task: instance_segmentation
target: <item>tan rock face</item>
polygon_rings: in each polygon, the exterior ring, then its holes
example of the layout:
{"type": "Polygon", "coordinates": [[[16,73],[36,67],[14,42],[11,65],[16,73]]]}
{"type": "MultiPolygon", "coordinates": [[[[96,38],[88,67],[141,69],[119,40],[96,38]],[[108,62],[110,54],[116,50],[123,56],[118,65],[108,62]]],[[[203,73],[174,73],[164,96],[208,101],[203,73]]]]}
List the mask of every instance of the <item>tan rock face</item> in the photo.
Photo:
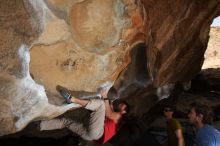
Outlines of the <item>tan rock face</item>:
{"type": "Polygon", "coordinates": [[[119,40],[123,25],[123,7],[124,7],[122,2],[122,6],[120,9],[120,3],[117,3],[117,1],[108,0],[104,1],[100,0],[95,0],[91,1],[85,1],[85,2],[73,5],[70,12],[70,19],[72,34],[78,45],[82,48],[91,52],[97,53],[101,52],[106,53],[110,47],[117,44],[119,40]]]}
{"type": "Polygon", "coordinates": [[[39,119],[55,117],[70,109],[79,106],[74,104],[66,105],[63,98],[56,92],[56,86],[61,85],[69,89],[74,90],[96,91],[101,86],[107,83],[112,85],[120,73],[127,65],[130,61],[129,56],[129,51],[132,45],[138,42],[144,41],[143,37],[137,40],[133,40],[134,36],[142,34],[144,25],[143,6],[132,1],[123,1],[119,0],[115,1],[110,0],[106,1],[95,0],[89,1],[55,1],[51,0],[45,1],[41,0],[37,1],[21,1],[15,0],[10,2],[1,2],[2,10],[2,23],[3,27],[2,32],[6,34],[5,39],[2,35],[4,47],[1,48],[1,55],[6,57],[1,60],[1,84],[0,89],[3,91],[2,96],[6,100],[1,100],[0,104],[1,118],[1,125],[10,124],[7,126],[2,126],[0,130],[0,135],[3,135],[19,131],[25,127],[29,122],[39,119]],[[7,16],[13,16],[17,16],[15,25],[10,25],[14,20],[7,16]],[[15,30],[19,31],[18,36],[12,34],[15,30]],[[138,22],[133,22],[134,17],[138,17],[138,22]],[[7,41],[14,39],[13,44],[7,41]],[[135,10],[135,15],[129,14],[135,10]],[[11,53],[7,56],[3,55],[8,52],[11,53]],[[18,10],[13,12],[11,8],[18,10]],[[3,23],[4,19],[8,23],[3,23]]]}
{"type": "MultiPolygon", "coordinates": [[[[39,0],[11,0],[9,1],[0,1],[0,32],[1,38],[0,57],[0,84],[1,96],[4,100],[0,100],[0,124],[5,126],[1,126],[0,135],[3,135],[19,131],[25,127],[28,123],[34,120],[49,118],[53,118],[73,108],[79,106],[74,104],[65,105],[61,96],[56,92],[56,86],[60,85],[72,90],[98,91],[96,90],[107,83],[112,85],[118,77],[123,78],[123,73],[128,74],[128,79],[124,78],[126,86],[136,81],[142,86],[153,84],[157,87],[169,83],[191,79],[200,69],[208,39],[209,28],[211,21],[219,12],[219,2],[214,0],[208,1],[203,0],[195,1],[155,1],[147,0],[143,1],[137,0],[39,0]],[[142,84],[142,79],[149,84],[142,84]],[[128,64],[134,61],[129,68],[128,64]],[[132,49],[137,49],[142,51],[135,51],[132,49]],[[147,55],[142,58],[141,54],[147,55]],[[146,67],[148,67],[149,77],[146,67]],[[129,72],[124,71],[128,68],[129,72]]],[[[116,87],[121,88],[121,82],[119,81],[116,87]]]]}
{"type": "MultiPolygon", "coordinates": [[[[13,1],[1,1],[0,4],[0,23],[1,27],[0,28],[0,45],[0,52],[1,50],[0,57],[0,70],[8,73],[11,74],[21,77],[23,76],[22,71],[22,66],[20,62],[19,63],[18,52],[18,48],[23,44],[31,44],[32,41],[37,38],[40,30],[40,25],[38,19],[36,18],[34,12],[32,16],[28,15],[27,11],[25,9],[25,3],[21,0],[15,0],[13,1]]],[[[26,4],[27,6],[31,6],[27,3],[26,4]]]]}
{"type": "Polygon", "coordinates": [[[206,51],[204,56],[205,58],[204,65],[203,63],[202,69],[211,68],[220,68],[220,27],[212,27],[210,31],[210,38],[208,43],[208,47],[206,51]]]}
{"type": "MultiPolygon", "coordinates": [[[[26,3],[21,0],[16,0],[12,1],[0,1],[0,26],[1,24],[0,31],[0,64],[0,91],[1,89],[0,98],[1,98],[0,105],[0,119],[1,123],[0,134],[1,135],[12,133],[17,131],[25,126],[25,124],[21,125],[20,127],[16,127],[15,123],[18,122],[22,114],[18,113],[24,112],[23,105],[23,99],[29,96],[22,95],[18,96],[19,87],[18,83],[15,79],[19,80],[27,75],[28,71],[28,67],[25,60],[23,58],[25,50],[27,51],[28,46],[37,38],[40,32],[40,28],[41,26],[35,14],[31,15],[28,14],[27,11],[31,12],[31,9],[25,9],[25,6],[30,7],[29,3],[27,1],[26,3]]],[[[25,122],[30,121],[30,119],[25,122]]]]}
{"type": "MultiPolygon", "coordinates": [[[[50,21],[45,21],[45,30],[36,42],[36,45],[31,48],[31,54],[30,71],[36,81],[45,86],[48,92],[52,92],[53,94],[57,94],[55,86],[61,85],[73,90],[77,90],[96,91],[101,85],[107,81],[111,82],[115,80],[120,72],[125,68],[129,62],[127,58],[131,46],[127,43],[136,43],[136,41],[130,41],[130,35],[137,35],[142,32],[140,28],[144,26],[143,19],[143,7],[139,6],[131,2],[115,1],[109,0],[106,1],[94,0],[92,1],[87,1],[71,3],[72,4],[71,8],[60,7],[60,2],[56,1],[48,1],[49,5],[55,9],[62,10],[67,13],[70,24],[66,23],[65,21],[54,16],[51,16],[50,21]],[[137,11],[135,17],[140,17],[138,21],[138,28],[134,26],[132,20],[134,16],[133,15],[127,16],[130,11],[137,11]],[[127,10],[125,10],[126,5],[131,5],[136,7],[132,9],[127,6],[127,10]]],[[[138,41],[143,41],[143,39],[139,39],[138,41]]]]}

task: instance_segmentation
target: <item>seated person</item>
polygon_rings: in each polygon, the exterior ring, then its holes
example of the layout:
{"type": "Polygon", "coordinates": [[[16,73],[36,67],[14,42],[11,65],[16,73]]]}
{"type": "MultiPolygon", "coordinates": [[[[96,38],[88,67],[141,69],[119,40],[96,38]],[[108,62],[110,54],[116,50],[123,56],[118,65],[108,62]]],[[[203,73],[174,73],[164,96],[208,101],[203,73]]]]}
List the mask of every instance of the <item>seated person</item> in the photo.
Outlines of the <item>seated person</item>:
{"type": "Polygon", "coordinates": [[[212,112],[210,108],[208,106],[200,104],[201,103],[192,103],[190,113],[189,112],[188,116],[190,123],[194,124],[197,130],[196,137],[196,146],[220,146],[220,132],[216,129],[210,125],[212,121],[212,112]]]}

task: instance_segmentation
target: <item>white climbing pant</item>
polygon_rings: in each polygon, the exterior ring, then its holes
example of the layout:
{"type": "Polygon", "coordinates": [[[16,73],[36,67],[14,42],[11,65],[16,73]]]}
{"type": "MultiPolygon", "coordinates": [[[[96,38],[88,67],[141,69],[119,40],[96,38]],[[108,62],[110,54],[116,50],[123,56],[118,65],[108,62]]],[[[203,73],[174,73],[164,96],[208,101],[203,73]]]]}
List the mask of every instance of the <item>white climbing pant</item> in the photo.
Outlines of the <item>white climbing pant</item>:
{"type": "Polygon", "coordinates": [[[96,140],[100,138],[103,134],[104,130],[105,110],[105,105],[103,100],[95,99],[91,99],[85,108],[92,111],[89,121],[89,125],[88,128],[84,127],[85,126],[81,123],[76,122],[70,119],[65,118],[48,120],[44,121],[41,121],[40,126],[40,130],[50,130],[61,129],[66,127],[86,140],[96,140]]]}

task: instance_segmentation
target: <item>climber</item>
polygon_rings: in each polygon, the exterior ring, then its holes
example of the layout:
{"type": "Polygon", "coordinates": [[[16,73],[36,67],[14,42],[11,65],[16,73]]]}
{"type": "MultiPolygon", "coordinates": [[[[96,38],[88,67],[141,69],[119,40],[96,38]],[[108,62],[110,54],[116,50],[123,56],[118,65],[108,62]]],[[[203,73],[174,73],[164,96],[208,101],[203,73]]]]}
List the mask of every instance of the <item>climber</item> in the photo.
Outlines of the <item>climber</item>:
{"type": "Polygon", "coordinates": [[[76,133],[86,140],[93,140],[97,143],[99,144],[103,144],[105,143],[113,137],[121,126],[122,120],[123,122],[123,117],[128,113],[129,109],[127,102],[123,101],[122,101],[118,104],[117,109],[113,110],[113,106],[110,100],[109,102],[109,99],[113,97],[117,97],[118,95],[117,91],[113,86],[109,91],[105,90],[101,90],[100,93],[103,98],[104,99],[83,99],[77,98],[73,96],[66,91],[64,90],[60,90],[60,94],[65,98],[68,103],[75,103],[79,104],[86,109],[91,110],[92,112],[89,121],[89,125],[87,129],[82,123],[78,123],[76,122],[72,119],[63,118],[59,119],[58,118],[46,121],[42,121],[40,125],[40,129],[43,130],[48,130],[61,129],[66,127],[70,129],[72,131],[76,133]]]}

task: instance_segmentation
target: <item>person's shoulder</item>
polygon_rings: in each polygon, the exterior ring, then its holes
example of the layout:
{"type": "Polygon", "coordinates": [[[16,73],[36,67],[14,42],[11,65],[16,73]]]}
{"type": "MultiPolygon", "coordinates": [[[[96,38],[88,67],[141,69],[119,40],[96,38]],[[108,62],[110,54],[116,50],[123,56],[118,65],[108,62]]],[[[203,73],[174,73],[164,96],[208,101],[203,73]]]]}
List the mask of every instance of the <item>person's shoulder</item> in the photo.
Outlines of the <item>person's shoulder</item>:
{"type": "Polygon", "coordinates": [[[179,120],[175,119],[177,118],[172,118],[172,123],[180,124],[179,120]]]}
{"type": "Polygon", "coordinates": [[[201,128],[201,131],[216,131],[218,129],[216,129],[212,126],[208,124],[205,124],[203,128],[201,128]]]}
{"type": "Polygon", "coordinates": [[[122,118],[122,114],[118,112],[113,112],[113,114],[111,114],[111,117],[106,117],[109,119],[113,120],[116,125],[121,119],[122,118]]]}
{"type": "Polygon", "coordinates": [[[179,121],[180,120],[178,120],[174,118],[172,118],[171,125],[176,129],[182,129],[182,127],[179,121]]]}
{"type": "Polygon", "coordinates": [[[209,125],[204,126],[209,130],[219,135],[220,137],[220,131],[214,127],[210,125],[209,125]]]}
{"type": "Polygon", "coordinates": [[[172,121],[177,122],[179,122],[176,118],[172,118],[172,121]]]}
{"type": "Polygon", "coordinates": [[[196,141],[202,143],[203,145],[206,144],[207,146],[213,144],[211,143],[215,142],[219,144],[220,144],[220,134],[218,130],[213,127],[214,126],[208,125],[206,124],[205,126],[199,129],[196,135],[196,141]]]}
{"type": "Polygon", "coordinates": [[[213,135],[213,134],[218,132],[219,134],[219,131],[212,126],[207,124],[205,125],[203,126],[205,127],[200,128],[197,133],[199,135],[213,135]]]}

